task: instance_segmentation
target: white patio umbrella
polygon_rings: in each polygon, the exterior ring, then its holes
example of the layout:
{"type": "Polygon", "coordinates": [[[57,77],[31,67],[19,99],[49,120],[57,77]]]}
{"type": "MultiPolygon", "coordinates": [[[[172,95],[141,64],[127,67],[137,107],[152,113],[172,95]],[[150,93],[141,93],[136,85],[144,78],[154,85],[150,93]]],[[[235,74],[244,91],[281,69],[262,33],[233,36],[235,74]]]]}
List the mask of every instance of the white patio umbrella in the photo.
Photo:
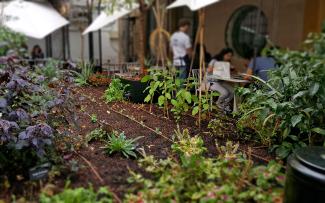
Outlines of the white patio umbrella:
{"type": "Polygon", "coordinates": [[[3,16],[0,16],[1,20],[5,26],[12,30],[23,34],[29,37],[40,39],[45,37],[56,30],[70,23],[58,13],[50,4],[46,3],[40,3],[18,0],[16,0],[11,2],[4,8],[3,12],[3,16]]]}
{"type": "Polygon", "coordinates": [[[128,7],[123,7],[115,11],[111,14],[107,14],[106,12],[102,12],[83,33],[83,35],[85,35],[91,32],[97,31],[98,30],[114,22],[120,18],[126,15],[139,8],[139,4],[135,4],[131,6],[127,8],[128,7]]]}
{"type": "Polygon", "coordinates": [[[208,6],[221,0],[178,0],[176,1],[167,7],[167,9],[170,9],[183,6],[186,6],[190,8],[190,10],[195,11],[199,10],[200,9],[208,6]]]}

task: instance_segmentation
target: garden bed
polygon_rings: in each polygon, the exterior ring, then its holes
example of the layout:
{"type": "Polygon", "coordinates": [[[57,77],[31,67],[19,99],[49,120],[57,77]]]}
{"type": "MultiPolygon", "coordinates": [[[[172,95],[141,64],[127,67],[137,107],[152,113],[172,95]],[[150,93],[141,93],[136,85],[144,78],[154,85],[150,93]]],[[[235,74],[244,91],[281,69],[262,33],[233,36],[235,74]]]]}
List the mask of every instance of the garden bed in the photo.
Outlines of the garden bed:
{"type": "MultiPolygon", "coordinates": [[[[165,118],[160,108],[154,107],[152,113],[149,112],[150,105],[136,104],[125,102],[121,102],[110,104],[106,104],[102,98],[104,88],[96,87],[89,87],[85,88],[73,88],[74,97],[79,100],[79,110],[78,114],[80,129],[71,128],[74,135],[84,136],[100,125],[91,123],[90,116],[95,114],[99,122],[104,126],[106,126],[106,130],[116,130],[120,132],[124,131],[128,138],[144,137],[138,141],[139,146],[143,148],[148,155],[152,155],[159,159],[167,158],[171,153],[171,148],[174,132],[179,124],[181,129],[188,129],[192,135],[201,134],[204,140],[205,146],[208,150],[206,154],[210,157],[216,156],[217,151],[215,144],[216,138],[208,133],[207,122],[205,122],[200,130],[196,125],[196,119],[191,116],[185,116],[178,125],[173,119],[165,118]]],[[[80,157],[73,155],[86,167],[82,167],[72,182],[73,187],[82,186],[86,188],[90,182],[94,187],[107,186],[121,198],[131,188],[127,180],[129,176],[128,171],[142,172],[135,159],[126,159],[118,155],[108,156],[101,147],[104,145],[100,142],[92,142],[89,146],[80,148],[78,152],[81,156],[87,159],[99,174],[103,181],[96,176],[90,166],[80,157]]],[[[265,161],[272,159],[265,148],[260,148],[256,145],[242,141],[240,147],[241,150],[247,152],[249,147],[258,147],[253,149],[252,156],[255,161],[265,163],[265,161]]],[[[238,137],[234,131],[227,132],[229,139],[233,138],[239,141],[238,137]]],[[[228,140],[217,140],[218,143],[223,144],[228,140]]],[[[64,185],[64,180],[59,180],[58,185],[64,185]]]]}

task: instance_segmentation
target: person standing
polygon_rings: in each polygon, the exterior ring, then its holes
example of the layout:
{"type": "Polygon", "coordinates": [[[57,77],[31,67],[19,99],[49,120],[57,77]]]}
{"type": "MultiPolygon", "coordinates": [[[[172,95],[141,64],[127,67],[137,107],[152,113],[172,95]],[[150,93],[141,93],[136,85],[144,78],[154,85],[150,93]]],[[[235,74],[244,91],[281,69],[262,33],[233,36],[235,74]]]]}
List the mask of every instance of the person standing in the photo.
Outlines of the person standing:
{"type": "Polygon", "coordinates": [[[188,75],[188,69],[190,65],[190,61],[192,56],[192,46],[190,38],[187,33],[189,30],[191,24],[189,20],[183,19],[179,21],[178,27],[178,31],[177,31],[171,36],[170,45],[172,50],[173,56],[173,64],[179,73],[178,72],[178,77],[181,79],[186,79],[188,75]]]}

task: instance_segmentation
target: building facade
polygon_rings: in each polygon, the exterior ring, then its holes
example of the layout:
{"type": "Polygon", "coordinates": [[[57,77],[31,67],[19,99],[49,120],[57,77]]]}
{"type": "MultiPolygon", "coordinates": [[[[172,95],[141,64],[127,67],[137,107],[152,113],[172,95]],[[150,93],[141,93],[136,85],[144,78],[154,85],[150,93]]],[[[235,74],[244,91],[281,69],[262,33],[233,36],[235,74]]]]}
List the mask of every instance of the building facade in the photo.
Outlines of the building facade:
{"type": "MultiPolygon", "coordinates": [[[[213,55],[225,47],[230,47],[235,49],[236,55],[234,62],[241,66],[247,50],[256,43],[256,35],[260,35],[264,37],[275,45],[284,48],[299,49],[303,42],[309,32],[317,32],[321,31],[321,25],[325,18],[325,0],[222,0],[206,8],[205,37],[205,44],[208,51],[213,55]]],[[[176,30],[178,20],[182,18],[190,19],[193,23],[191,34],[192,39],[195,39],[197,24],[197,12],[191,12],[188,8],[184,7],[167,11],[167,19],[165,29],[171,33],[176,30]]],[[[146,23],[147,41],[148,43],[151,34],[155,27],[155,22],[153,13],[148,11],[146,23]]],[[[125,33],[122,26],[119,33],[120,40],[125,41],[125,36],[121,37],[121,33],[125,33]]],[[[160,1],[164,4],[169,4],[173,2],[172,0],[160,1]]],[[[130,47],[122,46],[123,52],[127,52],[130,47]]],[[[135,43],[131,49],[136,50],[139,45],[135,43]]],[[[150,50],[147,45],[147,55],[150,55],[150,50]]]]}

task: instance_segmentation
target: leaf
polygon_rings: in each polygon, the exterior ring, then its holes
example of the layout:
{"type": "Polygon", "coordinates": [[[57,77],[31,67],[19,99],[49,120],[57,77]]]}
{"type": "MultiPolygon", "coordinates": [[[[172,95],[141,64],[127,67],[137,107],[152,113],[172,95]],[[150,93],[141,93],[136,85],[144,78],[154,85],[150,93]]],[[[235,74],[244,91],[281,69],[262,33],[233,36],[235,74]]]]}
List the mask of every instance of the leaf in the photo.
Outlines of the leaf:
{"type": "Polygon", "coordinates": [[[158,98],[158,102],[159,106],[163,106],[165,102],[165,96],[161,96],[158,98]]]}
{"type": "Polygon", "coordinates": [[[147,103],[151,101],[151,95],[147,95],[147,96],[144,101],[145,102],[147,103]]]}
{"type": "Polygon", "coordinates": [[[165,95],[167,99],[169,99],[170,101],[171,97],[171,94],[170,93],[166,93],[166,95],[165,95]]]}
{"type": "Polygon", "coordinates": [[[283,146],[280,146],[280,147],[276,149],[276,153],[277,157],[281,158],[282,159],[283,159],[289,156],[291,152],[291,149],[283,146]]]}
{"type": "Polygon", "coordinates": [[[292,97],[292,100],[295,100],[300,97],[304,96],[307,92],[308,91],[301,91],[299,92],[292,97]]]}
{"type": "Polygon", "coordinates": [[[147,75],[143,77],[141,81],[143,83],[145,83],[149,81],[150,79],[151,81],[151,76],[149,75],[147,75]]]}
{"type": "Polygon", "coordinates": [[[178,102],[174,99],[171,100],[172,105],[176,107],[177,105],[178,107],[178,102]]]}
{"type": "Polygon", "coordinates": [[[192,113],[193,116],[197,115],[199,111],[199,107],[197,106],[193,108],[192,113]]]}
{"type": "Polygon", "coordinates": [[[303,115],[299,114],[301,115],[296,115],[291,118],[291,123],[294,128],[298,123],[300,123],[303,117],[303,115]]]}
{"type": "Polygon", "coordinates": [[[313,132],[317,133],[321,135],[325,135],[325,129],[319,128],[313,128],[312,131],[313,132]]]}
{"type": "Polygon", "coordinates": [[[184,91],[184,97],[186,100],[188,104],[189,102],[189,105],[192,101],[192,96],[190,92],[186,91],[185,93],[184,91]]]}
{"type": "Polygon", "coordinates": [[[319,91],[320,87],[320,84],[318,83],[313,84],[309,89],[309,93],[311,97],[312,96],[317,95],[315,94],[319,91]]]}

